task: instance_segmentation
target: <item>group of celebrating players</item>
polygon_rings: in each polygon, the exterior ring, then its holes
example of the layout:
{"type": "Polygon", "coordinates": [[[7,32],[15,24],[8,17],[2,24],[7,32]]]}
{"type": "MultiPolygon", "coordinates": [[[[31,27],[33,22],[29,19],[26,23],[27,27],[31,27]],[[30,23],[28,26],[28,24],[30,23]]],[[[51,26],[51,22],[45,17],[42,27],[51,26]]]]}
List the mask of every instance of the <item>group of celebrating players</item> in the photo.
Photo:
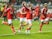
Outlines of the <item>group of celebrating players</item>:
{"type": "MultiPolygon", "coordinates": [[[[48,14],[48,10],[47,3],[44,4],[42,9],[41,9],[39,4],[38,4],[34,7],[32,3],[28,3],[28,4],[24,1],[22,2],[22,6],[18,11],[17,9],[17,13],[20,13],[19,17],[20,19],[20,27],[18,28],[18,32],[21,32],[21,28],[22,30],[24,26],[27,25],[28,25],[26,31],[24,32],[29,33],[30,33],[30,31],[32,27],[32,20],[36,19],[34,18],[39,18],[40,22],[41,20],[40,25],[40,33],[42,30],[42,28],[44,24],[49,24],[49,18],[50,18],[48,14]],[[26,24],[23,23],[24,21],[25,23],[26,24]]],[[[16,32],[13,25],[12,20],[14,11],[13,6],[12,4],[8,4],[8,6],[6,5],[4,6],[3,13],[1,17],[4,17],[4,21],[1,22],[4,24],[5,24],[9,25],[11,29],[13,32],[13,33],[17,33],[16,32]],[[7,21],[6,23],[6,19],[7,17],[7,21]]]]}

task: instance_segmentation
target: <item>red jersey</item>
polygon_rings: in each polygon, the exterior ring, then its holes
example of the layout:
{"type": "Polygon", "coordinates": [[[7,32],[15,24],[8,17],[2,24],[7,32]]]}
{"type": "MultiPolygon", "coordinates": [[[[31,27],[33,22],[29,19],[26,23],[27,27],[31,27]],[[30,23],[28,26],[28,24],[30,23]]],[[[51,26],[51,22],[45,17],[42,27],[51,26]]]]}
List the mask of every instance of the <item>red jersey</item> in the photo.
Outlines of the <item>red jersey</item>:
{"type": "Polygon", "coordinates": [[[52,13],[49,15],[51,15],[50,18],[52,18],[52,13]]]}
{"type": "Polygon", "coordinates": [[[27,10],[26,18],[28,19],[32,19],[32,14],[31,10],[27,10]]]}
{"type": "Polygon", "coordinates": [[[48,9],[46,8],[44,8],[40,11],[43,11],[41,13],[45,15],[47,14],[48,9]]]}
{"type": "Polygon", "coordinates": [[[26,11],[26,7],[22,7],[21,9],[22,11],[26,11]]]}
{"type": "Polygon", "coordinates": [[[47,8],[43,8],[40,16],[40,19],[45,19],[46,18],[48,9],[47,8]]]}
{"type": "Polygon", "coordinates": [[[38,6],[36,7],[35,8],[35,15],[38,16],[39,16],[40,11],[40,7],[38,6]]]}
{"type": "Polygon", "coordinates": [[[40,19],[45,19],[45,17],[42,13],[40,16],[40,19]]]}
{"type": "Polygon", "coordinates": [[[9,8],[7,8],[6,12],[7,10],[7,17],[8,19],[12,19],[13,15],[12,12],[13,14],[13,10],[9,8]]]}
{"type": "Polygon", "coordinates": [[[25,18],[26,16],[26,14],[20,14],[20,18],[25,18]]]}
{"type": "MultiPolygon", "coordinates": [[[[25,18],[26,16],[26,14],[21,14],[21,11],[20,13],[20,18],[25,18]]],[[[22,7],[21,10],[23,12],[25,13],[27,8],[26,7],[22,7]]]]}

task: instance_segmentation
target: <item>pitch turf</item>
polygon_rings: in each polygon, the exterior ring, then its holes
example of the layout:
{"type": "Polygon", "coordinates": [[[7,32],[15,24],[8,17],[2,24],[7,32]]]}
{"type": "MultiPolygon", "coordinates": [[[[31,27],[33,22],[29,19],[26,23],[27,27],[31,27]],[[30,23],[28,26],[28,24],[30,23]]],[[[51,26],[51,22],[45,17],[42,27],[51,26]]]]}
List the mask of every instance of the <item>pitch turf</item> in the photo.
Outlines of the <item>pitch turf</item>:
{"type": "MultiPolygon", "coordinates": [[[[26,34],[25,31],[26,28],[25,27],[28,27],[26,26],[25,25],[24,28],[22,31],[24,32],[20,33],[17,32],[16,35],[13,35],[12,31],[11,31],[9,26],[1,24],[2,20],[0,18],[0,39],[52,39],[52,21],[50,21],[48,25],[44,25],[42,29],[42,32],[41,33],[37,31],[39,31],[39,22],[38,21],[34,21],[32,26],[31,33],[30,34],[26,34]]],[[[16,32],[19,26],[19,20],[13,20],[13,23],[16,30],[16,32]]]]}

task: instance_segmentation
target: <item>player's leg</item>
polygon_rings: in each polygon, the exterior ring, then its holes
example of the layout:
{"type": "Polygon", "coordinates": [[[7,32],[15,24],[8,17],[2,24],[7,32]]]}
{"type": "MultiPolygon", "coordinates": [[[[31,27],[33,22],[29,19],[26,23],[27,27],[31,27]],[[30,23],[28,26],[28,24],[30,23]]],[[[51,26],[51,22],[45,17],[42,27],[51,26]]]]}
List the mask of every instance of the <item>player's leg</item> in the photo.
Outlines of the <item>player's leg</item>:
{"type": "Polygon", "coordinates": [[[17,33],[16,32],[14,28],[13,24],[10,24],[10,27],[13,33],[17,33]]]}
{"type": "Polygon", "coordinates": [[[49,24],[49,18],[46,18],[45,20],[45,24],[49,24]]]}
{"type": "Polygon", "coordinates": [[[26,30],[27,34],[28,32],[29,34],[32,26],[32,20],[30,19],[31,20],[27,20],[28,26],[26,30]]]}
{"type": "Polygon", "coordinates": [[[13,33],[15,32],[14,25],[13,27],[12,19],[8,19],[8,24],[10,27],[13,33]]]}
{"type": "Polygon", "coordinates": [[[44,20],[41,20],[40,27],[40,31],[42,31],[43,23],[44,25],[44,20]]]}
{"type": "Polygon", "coordinates": [[[7,17],[6,16],[2,17],[4,18],[2,22],[2,24],[8,25],[8,22],[5,21],[7,21],[7,17]]]}
{"type": "Polygon", "coordinates": [[[25,19],[21,18],[20,19],[20,25],[18,29],[18,32],[20,32],[23,27],[23,20],[25,19]]]}
{"type": "Polygon", "coordinates": [[[23,26],[26,26],[27,24],[27,19],[25,17],[24,20],[23,26]]]}
{"type": "Polygon", "coordinates": [[[7,16],[5,16],[4,19],[5,22],[7,22],[7,16]]]}

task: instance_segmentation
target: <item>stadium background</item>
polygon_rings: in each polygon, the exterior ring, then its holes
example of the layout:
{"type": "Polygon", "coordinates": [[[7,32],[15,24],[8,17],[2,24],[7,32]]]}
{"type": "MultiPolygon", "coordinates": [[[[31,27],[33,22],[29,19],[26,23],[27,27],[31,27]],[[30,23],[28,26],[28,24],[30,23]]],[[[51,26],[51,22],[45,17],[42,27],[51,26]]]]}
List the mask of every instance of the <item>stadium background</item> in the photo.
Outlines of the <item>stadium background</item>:
{"type": "Polygon", "coordinates": [[[52,0],[0,0],[0,10],[1,12],[1,8],[4,4],[8,3],[12,3],[16,6],[13,6],[19,8],[22,2],[22,1],[26,1],[27,3],[30,2],[34,4],[35,6],[38,2],[41,6],[42,5],[45,3],[48,3],[50,10],[52,7],[52,0]]]}
{"type": "Polygon", "coordinates": [[[22,1],[26,1],[27,3],[30,2],[34,4],[35,6],[38,2],[41,6],[42,5],[45,3],[48,3],[50,10],[52,7],[52,0],[0,0],[0,12],[1,10],[1,6],[2,8],[4,4],[9,3],[13,3],[14,5],[14,7],[19,8],[20,8],[20,6],[22,2],[22,1]]]}
{"type": "MultiPolygon", "coordinates": [[[[12,3],[14,6],[14,11],[15,9],[14,13],[16,13],[16,12],[22,5],[21,6],[22,1],[26,1],[27,3],[30,2],[34,4],[34,7],[38,2],[41,6],[42,8],[44,3],[48,3],[48,7],[50,12],[52,13],[52,0],[43,0],[45,1],[41,0],[0,0],[0,18],[2,13],[3,7],[6,3],[12,3]]],[[[51,16],[52,18],[52,15],[51,16]]]]}

